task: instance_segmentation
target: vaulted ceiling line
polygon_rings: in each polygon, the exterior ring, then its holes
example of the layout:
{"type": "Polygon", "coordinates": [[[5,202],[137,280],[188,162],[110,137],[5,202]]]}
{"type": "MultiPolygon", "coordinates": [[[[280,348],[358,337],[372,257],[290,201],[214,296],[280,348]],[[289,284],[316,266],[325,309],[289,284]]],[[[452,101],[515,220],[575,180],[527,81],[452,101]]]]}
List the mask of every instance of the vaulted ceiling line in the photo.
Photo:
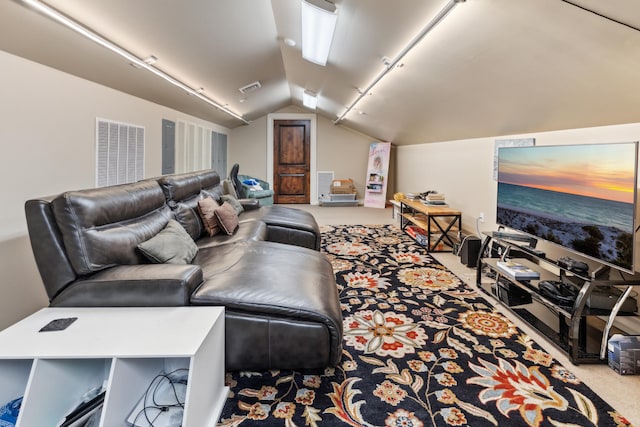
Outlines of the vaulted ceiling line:
{"type": "Polygon", "coordinates": [[[406,55],[418,44],[423,40],[426,35],[438,25],[458,4],[467,0],[450,0],[436,15],[402,50],[393,60],[385,63],[385,68],[365,89],[360,91],[359,95],[334,122],[335,125],[342,121],[346,116],[364,97],[368,95],[371,91],[387,74],[391,72],[406,55]]]}
{"type": "Polygon", "coordinates": [[[251,123],[239,114],[203,94],[203,92],[200,88],[196,89],[192,88],[187,84],[152,65],[152,62],[139,58],[124,48],[100,35],[81,23],[73,19],[54,8],[38,0],[20,0],[26,5],[42,13],[48,17],[94,42],[126,59],[139,68],[143,68],[173,85],[183,90],[190,95],[194,96],[217,109],[239,120],[245,124],[251,123]]]}
{"type": "Polygon", "coordinates": [[[565,3],[588,12],[597,16],[618,24],[627,27],[636,31],[640,32],[640,28],[634,26],[608,16],[586,7],[569,0],[560,0],[565,3]]]}

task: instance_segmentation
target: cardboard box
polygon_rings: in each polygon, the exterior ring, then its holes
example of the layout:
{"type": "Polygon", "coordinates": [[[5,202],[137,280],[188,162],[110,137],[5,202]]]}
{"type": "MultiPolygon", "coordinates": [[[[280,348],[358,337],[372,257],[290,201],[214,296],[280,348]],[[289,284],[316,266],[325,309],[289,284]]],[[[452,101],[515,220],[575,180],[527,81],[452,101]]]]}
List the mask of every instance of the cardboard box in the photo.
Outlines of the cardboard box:
{"type": "Polygon", "coordinates": [[[345,180],[333,180],[330,189],[330,194],[352,194],[356,193],[355,186],[350,178],[345,180]]]}
{"type": "Polygon", "coordinates": [[[608,340],[608,363],[611,368],[622,375],[631,375],[640,374],[640,336],[628,336],[616,334],[608,340]]]}

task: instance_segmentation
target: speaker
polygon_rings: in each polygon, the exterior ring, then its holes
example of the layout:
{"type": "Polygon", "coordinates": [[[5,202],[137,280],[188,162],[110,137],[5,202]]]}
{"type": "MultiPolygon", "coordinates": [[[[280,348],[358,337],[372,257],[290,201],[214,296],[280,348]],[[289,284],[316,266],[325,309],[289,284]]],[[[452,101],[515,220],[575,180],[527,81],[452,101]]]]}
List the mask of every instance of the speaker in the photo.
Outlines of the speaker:
{"type": "Polygon", "coordinates": [[[462,241],[458,253],[460,257],[461,263],[466,265],[468,267],[476,267],[478,259],[481,245],[481,241],[478,237],[474,236],[466,236],[462,241]]]}

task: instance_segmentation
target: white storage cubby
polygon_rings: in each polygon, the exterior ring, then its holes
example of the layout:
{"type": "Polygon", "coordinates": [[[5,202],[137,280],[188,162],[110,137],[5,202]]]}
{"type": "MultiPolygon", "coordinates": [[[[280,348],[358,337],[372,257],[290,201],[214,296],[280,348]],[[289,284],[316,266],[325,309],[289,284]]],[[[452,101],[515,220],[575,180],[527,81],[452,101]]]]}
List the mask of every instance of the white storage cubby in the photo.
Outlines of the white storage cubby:
{"type": "Polygon", "coordinates": [[[15,399],[24,396],[25,391],[33,363],[33,359],[15,360],[0,360],[0,406],[15,399]]]}
{"type": "Polygon", "coordinates": [[[35,359],[30,380],[23,401],[22,408],[37,408],[37,410],[23,410],[19,419],[19,425],[28,426],[41,426],[54,425],[65,417],[78,403],[86,392],[103,384],[109,369],[111,359],[35,359]]]}
{"type": "Polygon", "coordinates": [[[227,389],[224,384],[224,309],[217,307],[178,307],[174,308],[46,308],[1,332],[0,339],[13,344],[0,350],[0,405],[22,396],[23,400],[17,427],[33,426],[54,427],[68,414],[89,390],[102,386],[107,387],[100,426],[126,426],[126,421],[157,375],[183,369],[188,371],[182,426],[191,427],[215,426],[227,396],[227,389]],[[78,317],[77,321],[63,331],[37,332],[52,319],[78,317]],[[208,403],[194,406],[194,398],[208,403]]]}

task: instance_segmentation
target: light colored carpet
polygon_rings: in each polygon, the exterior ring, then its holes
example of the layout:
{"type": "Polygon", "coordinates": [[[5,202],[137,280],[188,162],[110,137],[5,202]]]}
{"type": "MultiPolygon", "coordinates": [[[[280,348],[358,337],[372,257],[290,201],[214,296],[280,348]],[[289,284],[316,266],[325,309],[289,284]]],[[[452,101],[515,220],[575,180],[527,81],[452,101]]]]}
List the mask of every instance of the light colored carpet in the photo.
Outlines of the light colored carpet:
{"type": "Polygon", "coordinates": [[[371,224],[391,224],[399,222],[393,219],[392,209],[391,207],[383,209],[360,206],[350,207],[345,207],[309,205],[300,205],[293,204],[289,205],[282,205],[306,210],[313,214],[319,225],[345,225],[356,224],[360,225],[371,224]]]}

